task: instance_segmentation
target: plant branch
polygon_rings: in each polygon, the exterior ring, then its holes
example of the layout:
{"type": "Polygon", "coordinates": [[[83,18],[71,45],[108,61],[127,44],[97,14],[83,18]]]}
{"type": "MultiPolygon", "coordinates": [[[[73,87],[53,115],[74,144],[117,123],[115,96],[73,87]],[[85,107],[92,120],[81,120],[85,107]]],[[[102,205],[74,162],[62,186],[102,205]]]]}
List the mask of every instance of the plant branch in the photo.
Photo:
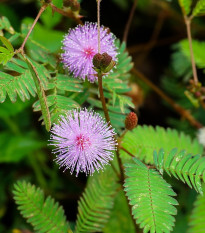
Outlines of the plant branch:
{"type": "Polygon", "coordinates": [[[82,25],[83,25],[83,23],[81,19],[83,16],[76,14],[70,9],[68,9],[65,11],[57,7],[52,3],[50,3],[50,5],[53,11],[57,12],[62,15],[64,16],[72,19],[75,20],[76,23],[82,25]]]}
{"type": "Polygon", "coordinates": [[[23,54],[22,54],[28,66],[34,81],[36,87],[37,93],[39,100],[41,108],[42,114],[44,120],[45,126],[47,131],[50,131],[51,125],[51,119],[49,110],[45,93],[40,79],[37,71],[35,67],[29,59],[23,54]]]}
{"type": "Polygon", "coordinates": [[[132,6],[128,20],[126,24],[123,37],[123,40],[126,44],[127,42],[127,40],[130,28],[134,15],[135,10],[137,5],[138,0],[134,0],[134,2],[132,6]]]}
{"type": "Polygon", "coordinates": [[[198,83],[198,79],[196,65],[195,63],[193,50],[192,43],[191,28],[191,18],[190,18],[186,16],[184,16],[186,26],[187,32],[187,36],[188,38],[190,51],[191,59],[192,68],[194,81],[196,83],[198,83]]]}
{"type": "Polygon", "coordinates": [[[198,129],[203,127],[203,125],[199,122],[191,115],[189,111],[183,108],[179,105],[176,103],[159,88],[153,83],[143,74],[135,68],[133,68],[132,71],[133,75],[134,74],[145,83],[150,87],[163,99],[168,103],[169,103],[174,110],[180,115],[184,118],[188,120],[190,123],[192,125],[198,129]]]}
{"type": "Polygon", "coordinates": [[[126,152],[126,153],[132,157],[136,157],[126,149],[124,147],[120,146],[120,149],[126,152]]]}
{"type": "Polygon", "coordinates": [[[35,26],[41,15],[48,6],[49,4],[48,5],[47,3],[43,5],[40,9],[30,29],[23,42],[20,48],[16,51],[18,53],[19,52],[23,53],[24,49],[24,47],[29,37],[35,26]]]}
{"type": "Polygon", "coordinates": [[[97,0],[97,21],[98,25],[97,23],[98,27],[98,52],[99,54],[101,50],[100,39],[100,4],[101,0],[97,0]]]}
{"type": "Polygon", "coordinates": [[[111,125],[110,120],[109,114],[108,111],[106,104],[104,95],[103,91],[102,78],[102,74],[98,74],[98,84],[99,88],[100,98],[102,105],[105,117],[107,122],[109,126],[111,125]]]}

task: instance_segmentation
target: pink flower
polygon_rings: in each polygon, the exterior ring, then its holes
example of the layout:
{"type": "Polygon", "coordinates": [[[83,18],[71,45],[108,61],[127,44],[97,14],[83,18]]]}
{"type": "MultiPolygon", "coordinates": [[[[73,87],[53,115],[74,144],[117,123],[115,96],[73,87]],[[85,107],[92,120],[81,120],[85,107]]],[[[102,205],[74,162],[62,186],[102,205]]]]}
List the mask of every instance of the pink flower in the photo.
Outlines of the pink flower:
{"type": "MultiPolygon", "coordinates": [[[[96,72],[93,68],[92,60],[94,55],[98,52],[98,32],[96,23],[88,23],[88,22],[83,25],[79,25],[75,28],[70,30],[68,34],[65,37],[63,41],[63,48],[64,52],[62,55],[62,62],[64,63],[64,67],[68,68],[68,70],[72,73],[74,77],[83,79],[87,78],[90,82],[94,82],[97,78],[96,76],[96,72]]],[[[114,42],[115,38],[113,34],[108,32],[109,31],[102,26],[100,29],[101,47],[101,53],[107,52],[111,56],[114,61],[116,61],[117,51],[114,42]]]]}
{"type": "Polygon", "coordinates": [[[57,154],[56,160],[60,167],[65,167],[65,170],[70,168],[72,174],[75,169],[77,177],[79,172],[85,172],[87,176],[88,174],[92,175],[95,170],[103,169],[104,165],[108,164],[113,157],[113,152],[117,144],[114,138],[115,133],[113,129],[108,125],[100,115],[91,111],[85,110],[77,110],[69,111],[65,116],[61,116],[59,123],[54,125],[51,131],[52,132],[51,139],[51,145],[55,145],[57,147],[52,151],[57,154]]]}

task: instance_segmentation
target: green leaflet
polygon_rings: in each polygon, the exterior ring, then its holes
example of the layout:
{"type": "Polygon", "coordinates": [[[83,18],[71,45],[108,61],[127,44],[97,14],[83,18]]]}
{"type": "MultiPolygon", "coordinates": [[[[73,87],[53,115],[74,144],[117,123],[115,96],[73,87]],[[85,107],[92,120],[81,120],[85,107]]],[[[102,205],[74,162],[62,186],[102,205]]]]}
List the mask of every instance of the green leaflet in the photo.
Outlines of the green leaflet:
{"type": "MultiPolygon", "coordinates": [[[[192,40],[193,51],[196,64],[199,68],[205,68],[205,42],[202,41],[192,40]]],[[[179,43],[180,47],[180,48],[184,55],[190,59],[190,53],[189,44],[188,40],[183,40],[179,43]]]]}
{"type": "Polygon", "coordinates": [[[111,167],[106,167],[105,171],[101,171],[100,173],[94,173],[94,175],[89,177],[88,183],[86,188],[78,204],[78,213],[76,225],[76,232],[101,232],[104,227],[109,220],[111,213],[112,207],[113,209],[114,200],[118,186],[116,182],[116,177],[111,167]]]}
{"type": "Polygon", "coordinates": [[[122,233],[128,232],[131,233],[135,233],[135,227],[132,220],[127,202],[124,191],[122,190],[120,190],[117,194],[114,200],[114,206],[112,211],[108,222],[103,230],[103,233],[109,233],[113,232],[122,233]]]}
{"type": "Polygon", "coordinates": [[[69,225],[64,215],[64,212],[61,206],[56,202],[50,196],[45,199],[43,191],[41,189],[37,188],[33,185],[24,181],[18,181],[14,186],[13,195],[14,193],[14,198],[23,217],[28,219],[28,222],[31,223],[34,228],[34,230],[40,233],[68,233],[69,225]]]}
{"type": "Polygon", "coordinates": [[[47,100],[43,86],[38,72],[35,66],[35,63],[34,63],[29,59],[25,56],[24,58],[29,68],[29,70],[33,78],[34,82],[36,86],[37,93],[41,108],[42,114],[44,121],[46,130],[49,131],[51,127],[51,123],[50,114],[48,107],[47,100]]]}
{"type": "MultiPolygon", "coordinates": [[[[194,207],[191,216],[190,215],[189,228],[188,233],[203,233],[205,228],[205,196],[203,195],[198,195],[196,201],[194,203],[194,207]]],[[[203,186],[203,192],[205,189],[204,188],[203,186]]]]}
{"type": "Polygon", "coordinates": [[[154,153],[154,163],[159,171],[163,174],[163,171],[167,172],[169,176],[173,175],[175,178],[179,179],[185,183],[187,183],[190,188],[194,188],[195,190],[201,194],[203,194],[201,183],[202,179],[205,183],[205,157],[201,157],[200,155],[193,155],[188,153],[184,150],[177,152],[177,149],[175,149],[171,150],[169,154],[165,154],[163,149],[161,149],[158,154],[155,150],[154,153]]]}
{"type": "MultiPolygon", "coordinates": [[[[6,73],[1,71],[0,72],[1,79],[0,80],[0,101],[1,103],[5,101],[7,94],[8,96],[12,102],[16,102],[18,96],[23,102],[30,99],[30,96],[35,96],[37,91],[36,88],[33,78],[28,68],[28,65],[23,61],[22,60],[13,58],[12,61],[8,62],[5,67],[5,69],[15,73],[15,76],[6,73]]],[[[48,78],[50,78],[50,74],[48,72],[44,67],[40,65],[35,63],[35,66],[37,70],[44,89],[46,89],[48,78]]]]}
{"type": "Polygon", "coordinates": [[[198,0],[198,1],[193,11],[192,16],[197,16],[204,15],[205,13],[205,1],[203,0],[198,0]]]}
{"type": "Polygon", "coordinates": [[[191,10],[192,0],[178,0],[181,7],[184,15],[188,15],[189,14],[191,10]]]}
{"type": "MultiPolygon", "coordinates": [[[[118,39],[115,43],[118,49],[118,54],[117,58],[118,58],[116,65],[113,69],[108,75],[103,78],[103,84],[104,94],[107,101],[107,106],[109,111],[111,122],[116,131],[119,133],[124,126],[125,114],[129,112],[129,107],[134,107],[133,103],[131,102],[131,98],[124,94],[130,91],[128,83],[130,77],[129,73],[133,65],[131,58],[126,51],[126,47],[125,43],[120,44],[118,39]]],[[[79,94],[76,98],[77,103],[80,99],[80,103],[83,104],[82,97],[84,101],[88,101],[92,108],[99,112],[103,117],[104,115],[102,111],[102,106],[101,102],[95,99],[99,99],[98,87],[93,85],[87,88],[88,85],[85,81],[84,85],[84,89],[86,88],[85,92],[79,94]]]]}
{"type": "Polygon", "coordinates": [[[0,133],[0,163],[14,163],[18,162],[24,158],[26,156],[44,147],[46,147],[46,142],[43,142],[35,137],[35,135],[31,134],[26,134],[23,136],[17,136],[12,133],[5,131],[4,131],[0,133]]]}
{"type": "Polygon", "coordinates": [[[173,215],[176,215],[177,211],[173,205],[177,205],[179,203],[171,196],[176,196],[170,186],[161,176],[156,170],[147,168],[143,163],[138,160],[139,159],[133,158],[134,163],[126,164],[125,173],[128,178],[125,181],[125,190],[127,194],[130,204],[132,207],[132,213],[135,219],[136,219],[136,223],[140,225],[140,228],[143,228],[145,233],[150,232],[171,232],[173,228],[175,220],[173,215]]]}
{"type": "Polygon", "coordinates": [[[1,17],[0,18],[0,30],[5,30],[9,32],[10,34],[14,34],[15,32],[9,21],[7,17],[3,16],[1,17]]]}
{"type": "MultiPolygon", "coordinates": [[[[51,117],[51,122],[54,123],[58,121],[59,117],[59,116],[64,114],[69,110],[80,107],[79,106],[79,104],[72,98],[72,94],[74,94],[82,91],[82,84],[81,86],[82,81],[77,79],[72,78],[71,76],[67,76],[62,74],[57,74],[56,77],[51,78],[49,81],[47,88],[47,89],[52,92],[46,97],[47,99],[47,103],[51,117]],[[68,93],[71,95],[67,96],[67,94],[68,93]]],[[[38,101],[33,104],[34,111],[39,111],[41,110],[40,101],[38,101]]]]}
{"type": "Polygon", "coordinates": [[[0,39],[1,41],[5,47],[1,47],[0,45],[0,64],[2,63],[4,65],[9,61],[11,60],[14,55],[14,49],[12,45],[8,39],[2,36],[0,36],[0,39]]]}
{"type": "MultiPolygon", "coordinates": [[[[135,156],[142,160],[143,160],[147,163],[153,164],[153,151],[155,150],[157,151],[163,147],[165,154],[170,152],[173,148],[177,148],[180,150],[186,149],[187,152],[195,154],[202,154],[203,148],[198,142],[197,140],[193,140],[188,136],[183,133],[180,133],[175,130],[169,128],[165,130],[164,128],[158,126],[155,128],[151,126],[145,126],[147,125],[141,126],[140,125],[132,131],[127,132],[122,141],[122,146],[135,156]]],[[[122,157],[128,158],[126,153],[121,150],[122,157]]]]}

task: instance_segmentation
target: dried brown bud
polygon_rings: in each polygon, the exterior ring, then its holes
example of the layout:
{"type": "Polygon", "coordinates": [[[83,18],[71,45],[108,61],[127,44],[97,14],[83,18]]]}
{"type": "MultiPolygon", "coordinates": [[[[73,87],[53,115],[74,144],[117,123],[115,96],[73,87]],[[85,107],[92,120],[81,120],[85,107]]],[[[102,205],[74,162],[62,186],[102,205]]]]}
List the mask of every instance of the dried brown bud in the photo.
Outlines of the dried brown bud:
{"type": "Polygon", "coordinates": [[[80,4],[76,1],[74,2],[73,3],[71,7],[72,10],[75,11],[79,11],[80,9],[80,4]]]}
{"type": "Polygon", "coordinates": [[[94,55],[93,60],[93,64],[95,68],[100,69],[101,67],[101,63],[103,59],[103,58],[102,54],[98,53],[94,55]]]}
{"type": "Polygon", "coordinates": [[[195,91],[195,97],[200,97],[201,96],[201,92],[197,91],[196,93],[195,91]]]}
{"type": "Polygon", "coordinates": [[[106,53],[104,53],[102,54],[103,58],[101,64],[102,67],[105,68],[108,66],[109,66],[110,62],[111,64],[112,58],[112,57],[106,53]]]}
{"type": "Polygon", "coordinates": [[[71,7],[73,5],[73,1],[75,0],[63,0],[63,6],[66,7],[71,7]]]}
{"type": "Polygon", "coordinates": [[[137,116],[134,112],[130,112],[127,116],[125,120],[125,128],[129,130],[130,130],[134,129],[137,125],[138,121],[138,117],[137,116]]]}

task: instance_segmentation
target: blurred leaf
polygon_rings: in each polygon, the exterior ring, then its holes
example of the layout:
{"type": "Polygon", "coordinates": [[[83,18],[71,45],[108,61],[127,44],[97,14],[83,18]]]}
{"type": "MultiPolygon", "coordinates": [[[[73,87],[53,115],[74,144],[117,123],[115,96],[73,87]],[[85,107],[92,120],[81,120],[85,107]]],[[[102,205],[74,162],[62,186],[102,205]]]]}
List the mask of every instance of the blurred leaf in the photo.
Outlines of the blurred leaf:
{"type": "MultiPolygon", "coordinates": [[[[51,52],[56,52],[60,50],[61,46],[61,42],[63,39],[64,34],[63,32],[54,30],[48,29],[40,24],[41,23],[37,23],[30,37],[32,39],[40,44],[41,44],[51,52]]],[[[30,28],[33,22],[33,19],[31,18],[24,18],[23,22],[22,23],[22,33],[25,34],[30,28]]]]}
{"type": "Polygon", "coordinates": [[[192,14],[193,16],[197,16],[204,15],[205,13],[205,1],[203,0],[198,0],[198,1],[194,9],[192,14]]]}
{"type": "MultiPolygon", "coordinates": [[[[196,201],[195,200],[194,205],[191,216],[190,217],[188,233],[203,233],[205,228],[205,196],[203,195],[198,195],[196,201]]],[[[205,190],[205,186],[203,186],[203,193],[205,190]]]]}
{"type": "Polygon", "coordinates": [[[103,233],[108,233],[112,232],[123,233],[127,232],[131,233],[135,233],[135,227],[131,218],[130,213],[124,191],[122,190],[120,190],[117,194],[115,198],[113,210],[112,209],[111,215],[108,222],[103,230],[103,233]]]}
{"type": "Polygon", "coordinates": [[[180,5],[182,9],[184,14],[187,15],[190,13],[191,8],[192,0],[178,0],[180,5]]]}
{"type": "MultiPolygon", "coordinates": [[[[199,68],[205,68],[205,42],[201,41],[193,40],[192,43],[194,56],[196,64],[199,68]]],[[[188,40],[182,40],[180,43],[180,48],[184,55],[190,59],[190,53],[189,44],[188,40]]]]}
{"type": "Polygon", "coordinates": [[[14,103],[13,103],[9,100],[8,99],[3,103],[1,103],[0,108],[0,119],[1,117],[3,118],[11,116],[14,116],[21,112],[26,108],[31,105],[31,101],[21,102],[23,101],[18,100],[14,103]]]}
{"type": "MultiPolygon", "coordinates": [[[[48,7],[44,12],[41,17],[41,19],[43,23],[47,29],[51,29],[57,25],[61,20],[62,19],[62,15],[56,12],[52,12],[52,8],[50,7],[48,7]]],[[[54,4],[54,1],[51,2],[54,4]]],[[[59,0],[57,3],[60,2],[59,0]]]]}
{"type": "MultiPolygon", "coordinates": [[[[2,30],[3,29],[8,31],[9,33],[14,34],[15,31],[14,30],[9,21],[7,17],[3,16],[1,17],[0,18],[0,30],[2,30]]],[[[1,4],[0,7],[1,9],[1,4]]]]}
{"type": "Polygon", "coordinates": [[[47,145],[46,144],[46,143],[41,141],[37,139],[30,133],[26,135],[22,136],[17,136],[6,131],[0,133],[0,162],[9,163],[14,163],[18,162],[24,158],[26,156],[47,145]]]}

